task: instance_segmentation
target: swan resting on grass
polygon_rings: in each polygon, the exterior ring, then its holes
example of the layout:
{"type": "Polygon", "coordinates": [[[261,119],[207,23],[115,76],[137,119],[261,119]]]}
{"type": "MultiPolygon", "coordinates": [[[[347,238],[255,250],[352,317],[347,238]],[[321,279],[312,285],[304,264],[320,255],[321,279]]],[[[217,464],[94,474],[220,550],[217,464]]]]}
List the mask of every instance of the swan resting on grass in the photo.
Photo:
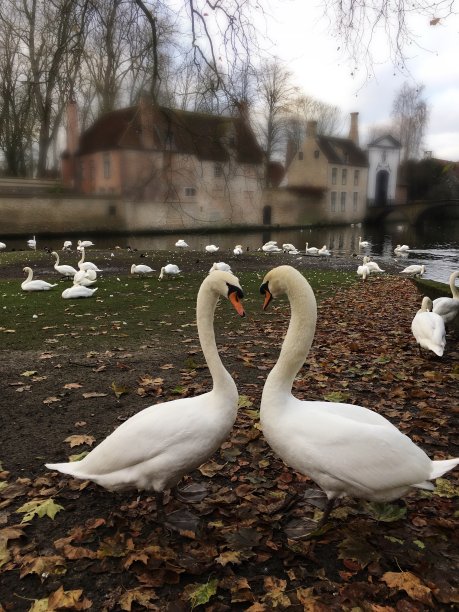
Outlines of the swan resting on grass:
{"type": "Polygon", "coordinates": [[[335,402],[299,400],[292,395],[292,385],[309,352],[315,334],[317,311],[315,296],[309,284],[299,271],[289,266],[280,266],[267,273],[260,288],[266,309],[272,298],[286,294],[290,302],[291,318],[278,360],[268,376],[262,392],[260,415],[260,424],[265,438],[274,451],[290,467],[314,480],[326,494],[328,502],[319,526],[326,521],[336,499],[347,496],[378,502],[396,500],[414,488],[431,490],[435,487],[430,481],[459,465],[459,458],[435,461],[430,459],[425,452],[384,417],[362,406],[335,402]]]}
{"type": "Polygon", "coordinates": [[[97,288],[92,289],[92,288],[78,284],[74,284],[73,286],[66,289],[62,292],[62,298],[67,299],[72,299],[87,298],[92,297],[97,290],[97,288]]]}
{"type": "Polygon", "coordinates": [[[90,270],[80,270],[75,274],[73,278],[73,282],[75,285],[79,285],[87,287],[91,286],[96,283],[97,279],[97,274],[95,270],[88,269],[90,270]]]}
{"type": "Polygon", "coordinates": [[[421,308],[416,314],[412,320],[411,329],[416,341],[420,347],[434,352],[437,356],[442,357],[446,343],[446,338],[445,325],[443,319],[439,314],[432,312],[432,300],[426,295],[422,301],[421,308]]]}
{"type": "Polygon", "coordinates": [[[231,272],[231,268],[228,263],[222,262],[215,262],[217,263],[213,263],[212,267],[210,268],[209,273],[210,273],[216,270],[231,272]]]}
{"type": "Polygon", "coordinates": [[[199,339],[212,379],[212,390],[201,395],[160,403],[146,408],[128,419],[80,461],[65,463],[47,463],[46,467],[84,480],[88,479],[111,491],[131,489],[151,491],[156,494],[157,514],[164,520],[162,501],[163,491],[176,485],[183,476],[209,459],[230,433],[237,415],[238,393],[234,380],[222,364],[216,345],[213,322],[215,309],[220,296],[228,298],[240,316],[245,315],[241,300],[243,294],[238,279],[230,273],[215,271],[203,280],[197,296],[196,316],[199,339]]]}
{"type": "Polygon", "coordinates": [[[45,291],[57,286],[57,284],[51,284],[45,281],[36,279],[37,280],[33,280],[33,270],[29,267],[24,267],[22,270],[28,274],[27,278],[21,283],[21,287],[23,291],[45,291]]]}

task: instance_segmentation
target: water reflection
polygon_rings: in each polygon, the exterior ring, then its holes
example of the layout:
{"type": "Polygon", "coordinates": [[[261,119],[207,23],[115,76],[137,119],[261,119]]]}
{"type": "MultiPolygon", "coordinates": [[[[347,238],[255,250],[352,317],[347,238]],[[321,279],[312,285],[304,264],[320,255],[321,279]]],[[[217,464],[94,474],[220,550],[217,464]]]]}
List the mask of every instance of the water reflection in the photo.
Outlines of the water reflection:
{"type": "MultiPolygon", "coordinates": [[[[284,243],[292,243],[300,250],[304,250],[306,244],[320,248],[325,245],[332,251],[332,255],[345,257],[359,253],[359,237],[370,242],[370,247],[363,252],[372,256],[378,261],[395,260],[400,261],[400,269],[411,263],[424,263],[426,267],[425,278],[447,283],[451,272],[459,267],[459,219],[432,222],[416,227],[399,223],[367,226],[337,226],[286,230],[282,229],[276,230],[251,232],[194,234],[185,232],[176,234],[121,236],[90,236],[98,248],[130,247],[140,250],[176,250],[175,243],[179,238],[185,239],[191,249],[201,251],[209,244],[217,244],[220,248],[219,253],[223,260],[225,252],[232,251],[236,244],[241,244],[244,250],[258,250],[267,240],[276,240],[280,246],[284,243]],[[395,257],[394,248],[399,244],[408,244],[411,250],[406,257],[395,257]]],[[[38,248],[46,246],[53,249],[60,249],[67,236],[40,239],[37,235],[38,248]]],[[[7,249],[27,249],[26,239],[7,240],[7,249]]],[[[78,239],[73,239],[74,247],[78,239]]]]}

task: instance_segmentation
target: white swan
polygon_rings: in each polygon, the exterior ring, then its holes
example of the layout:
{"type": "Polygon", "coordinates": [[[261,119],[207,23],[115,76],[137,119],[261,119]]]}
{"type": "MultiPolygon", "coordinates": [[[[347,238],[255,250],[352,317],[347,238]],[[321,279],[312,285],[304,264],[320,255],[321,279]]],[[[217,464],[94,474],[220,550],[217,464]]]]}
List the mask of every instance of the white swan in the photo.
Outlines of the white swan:
{"type": "Polygon", "coordinates": [[[68,240],[64,241],[62,249],[64,251],[71,250],[72,244],[72,242],[68,240]]]}
{"type": "Polygon", "coordinates": [[[92,270],[80,270],[73,276],[73,284],[87,287],[91,286],[96,283],[97,279],[97,275],[96,271],[92,270]]]}
{"type": "Polygon", "coordinates": [[[159,280],[163,279],[164,275],[169,275],[173,276],[177,275],[181,273],[181,271],[177,265],[173,264],[167,264],[166,266],[162,267],[160,273],[159,280]]]}
{"type": "Polygon", "coordinates": [[[326,245],[324,245],[319,249],[318,254],[322,256],[330,256],[331,254],[330,250],[328,249],[326,245]]]}
{"type": "Polygon", "coordinates": [[[189,246],[183,239],[179,239],[175,244],[176,247],[183,248],[188,248],[189,246]]]}
{"type": "Polygon", "coordinates": [[[217,252],[219,249],[219,247],[213,244],[210,244],[205,247],[206,252],[211,253],[217,252]]]}
{"type": "Polygon", "coordinates": [[[363,265],[364,265],[368,268],[370,273],[383,272],[385,272],[385,270],[381,269],[377,263],[372,261],[371,261],[370,257],[366,256],[363,259],[363,265]]]}
{"type": "Polygon", "coordinates": [[[141,275],[150,273],[156,271],[150,267],[150,266],[142,264],[132,264],[131,269],[131,274],[137,274],[141,275]]]}
{"type": "Polygon", "coordinates": [[[92,288],[78,284],[74,284],[73,286],[66,289],[62,292],[62,298],[67,299],[87,298],[91,297],[97,290],[97,288],[92,289],[92,288]]]}
{"type": "Polygon", "coordinates": [[[56,261],[54,265],[55,270],[63,276],[68,278],[71,277],[73,278],[77,271],[76,269],[69,265],[62,265],[64,264],[59,265],[59,257],[58,253],[54,251],[50,254],[56,258],[56,261]]]}
{"type": "Polygon", "coordinates": [[[97,272],[103,271],[99,269],[95,264],[91,262],[85,261],[85,248],[84,246],[80,246],[81,256],[80,260],[79,260],[77,265],[80,270],[93,270],[97,272]]]}
{"type": "Polygon", "coordinates": [[[209,271],[209,274],[214,271],[217,270],[229,272],[232,273],[231,268],[227,263],[223,262],[217,262],[212,265],[212,266],[209,271]]]}
{"type": "Polygon", "coordinates": [[[6,249],[6,244],[4,242],[0,242],[0,250],[6,249]]]}
{"type": "Polygon", "coordinates": [[[409,246],[404,244],[405,245],[397,245],[394,250],[394,253],[397,254],[401,254],[406,253],[410,250],[409,246]]]}
{"type": "Polygon", "coordinates": [[[24,267],[22,270],[28,274],[27,278],[21,284],[22,290],[27,291],[42,291],[49,290],[58,284],[51,284],[45,281],[41,280],[33,280],[33,270],[29,267],[24,267]]]}
{"type": "Polygon", "coordinates": [[[439,314],[432,312],[432,300],[426,295],[422,301],[421,308],[413,318],[411,326],[412,333],[420,347],[432,351],[437,355],[441,357],[443,354],[446,342],[445,324],[442,318],[439,314]]]}
{"type": "Polygon", "coordinates": [[[163,518],[162,495],[163,491],[176,485],[182,476],[208,460],[230,433],[237,415],[238,393],[234,380],[222,364],[215,341],[213,322],[215,309],[220,296],[228,298],[240,316],[245,315],[240,299],[243,295],[238,279],[227,272],[215,272],[204,279],[197,296],[196,316],[199,339],[212,379],[213,387],[211,391],[200,395],[157,404],[144,409],[127,420],[95,448],[81,461],[68,463],[46,464],[48,468],[82,479],[89,479],[109,490],[133,489],[154,491],[157,498],[157,512],[163,518]]]}
{"type": "Polygon", "coordinates": [[[236,245],[233,250],[234,255],[242,255],[243,253],[242,245],[236,245]]]}
{"type": "Polygon", "coordinates": [[[78,243],[77,250],[81,250],[81,248],[87,248],[95,245],[92,241],[88,240],[78,240],[78,243]]]}
{"type": "Polygon", "coordinates": [[[408,276],[421,276],[425,273],[425,269],[426,269],[425,265],[418,265],[414,264],[409,266],[400,271],[400,274],[404,274],[408,276]]]}
{"type": "Polygon", "coordinates": [[[293,244],[289,243],[286,243],[282,244],[282,250],[285,252],[297,251],[296,247],[293,244]]]}
{"type": "Polygon", "coordinates": [[[291,318],[278,361],[268,376],[263,389],[260,414],[260,424],[266,440],[287,465],[311,478],[323,489],[329,500],[320,524],[328,517],[335,499],[348,496],[374,501],[390,501],[399,498],[413,487],[432,490],[435,486],[429,481],[442,475],[459,463],[459,458],[434,462],[417,446],[384,417],[364,407],[350,404],[320,401],[301,401],[291,394],[292,383],[308,355],[315,333],[317,313],[315,296],[309,284],[299,272],[290,266],[281,266],[272,270],[265,276],[260,290],[265,296],[263,309],[267,307],[272,297],[288,294],[291,308],[291,318]]]}
{"type": "Polygon", "coordinates": [[[312,255],[316,255],[319,253],[319,249],[316,247],[309,247],[307,241],[305,248],[306,255],[307,254],[312,255]]]}
{"type": "Polygon", "coordinates": [[[459,276],[459,271],[455,271],[450,275],[449,282],[453,298],[447,297],[441,297],[434,300],[432,311],[438,314],[442,317],[445,324],[451,323],[459,314],[459,288],[455,286],[455,281],[459,276]]]}
{"type": "Polygon", "coordinates": [[[371,243],[368,241],[362,241],[361,236],[359,236],[359,248],[367,248],[371,246],[371,243]]]}
{"type": "Polygon", "coordinates": [[[358,266],[357,271],[357,275],[361,276],[363,281],[365,281],[368,276],[370,276],[370,271],[367,265],[363,264],[365,265],[362,265],[358,266]]]}
{"type": "Polygon", "coordinates": [[[262,246],[262,251],[269,253],[278,253],[282,252],[282,249],[277,246],[277,241],[269,241],[262,246]]]}
{"type": "Polygon", "coordinates": [[[32,239],[30,239],[27,241],[28,247],[32,249],[32,250],[36,250],[36,246],[37,244],[35,236],[35,234],[32,239]]]}

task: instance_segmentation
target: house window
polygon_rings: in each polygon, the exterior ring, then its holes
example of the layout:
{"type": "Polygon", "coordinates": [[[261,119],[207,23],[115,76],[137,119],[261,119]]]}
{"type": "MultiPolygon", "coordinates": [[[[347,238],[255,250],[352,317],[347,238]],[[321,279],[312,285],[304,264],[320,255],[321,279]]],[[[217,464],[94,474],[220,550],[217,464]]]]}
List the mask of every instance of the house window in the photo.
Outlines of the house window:
{"type": "Polygon", "coordinates": [[[336,191],[332,191],[330,194],[331,198],[331,212],[336,212],[336,205],[337,197],[337,193],[336,191]]]}
{"type": "Polygon", "coordinates": [[[359,183],[359,170],[354,170],[354,186],[357,186],[359,183]]]}
{"type": "Polygon", "coordinates": [[[214,166],[214,177],[219,177],[223,176],[223,168],[221,164],[217,163],[214,166]]]}
{"type": "Polygon", "coordinates": [[[108,153],[104,154],[103,164],[104,170],[104,178],[106,179],[110,178],[111,173],[110,162],[110,155],[111,154],[108,153]]]}
{"type": "Polygon", "coordinates": [[[332,168],[332,185],[336,185],[337,183],[337,168],[335,167],[336,168],[332,168]]]}
{"type": "Polygon", "coordinates": [[[319,150],[315,150],[314,153],[314,158],[318,159],[320,154],[320,151],[319,150]]]}
{"type": "Polygon", "coordinates": [[[303,160],[303,153],[304,152],[300,151],[298,153],[298,158],[300,161],[303,160]]]}
{"type": "Polygon", "coordinates": [[[346,209],[346,192],[341,192],[341,212],[344,212],[346,209]]]}
{"type": "Polygon", "coordinates": [[[353,211],[356,212],[358,207],[358,192],[354,192],[353,195],[353,211]]]}
{"type": "Polygon", "coordinates": [[[342,185],[346,185],[347,181],[347,169],[343,169],[342,172],[342,185]]]}
{"type": "Polygon", "coordinates": [[[187,187],[186,189],[185,187],[185,196],[191,197],[196,195],[196,188],[191,187],[187,187]]]}

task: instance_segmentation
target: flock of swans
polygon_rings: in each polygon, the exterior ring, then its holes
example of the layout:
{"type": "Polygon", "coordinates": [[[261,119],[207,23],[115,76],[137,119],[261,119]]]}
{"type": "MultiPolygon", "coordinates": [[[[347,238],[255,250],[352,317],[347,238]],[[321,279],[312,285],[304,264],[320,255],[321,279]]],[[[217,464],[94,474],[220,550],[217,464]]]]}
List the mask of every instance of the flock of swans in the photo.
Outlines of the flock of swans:
{"type": "MultiPolygon", "coordinates": [[[[273,299],[285,294],[290,302],[291,318],[278,360],[266,380],[261,398],[260,423],[266,441],[288,466],[313,479],[326,494],[328,501],[318,527],[326,521],[336,500],[348,496],[374,501],[393,501],[413,489],[434,490],[432,481],[458,465],[459,459],[431,460],[424,451],[385,418],[362,406],[335,402],[299,400],[292,395],[292,383],[307,357],[314,338],[317,315],[316,299],[310,285],[301,273],[292,266],[283,265],[274,268],[264,276],[260,289],[265,310],[273,299]]],[[[164,522],[163,492],[177,484],[182,477],[209,459],[230,434],[237,416],[238,392],[235,382],[221,361],[216,343],[214,329],[214,313],[219,297],[227,298],[240,316],[244,316],[243,293],[239,280],[231,272],[214,268],[203,281],[197,295],[196,318],[199,339],[212,381],[212,390],[204,394],[152,405],[128,419],[79,462],[47,463],[46,467],[77,478],[92,481],[111,491],[131,489],[150,491],[156,496],[157,517],[164,522]]]]}

